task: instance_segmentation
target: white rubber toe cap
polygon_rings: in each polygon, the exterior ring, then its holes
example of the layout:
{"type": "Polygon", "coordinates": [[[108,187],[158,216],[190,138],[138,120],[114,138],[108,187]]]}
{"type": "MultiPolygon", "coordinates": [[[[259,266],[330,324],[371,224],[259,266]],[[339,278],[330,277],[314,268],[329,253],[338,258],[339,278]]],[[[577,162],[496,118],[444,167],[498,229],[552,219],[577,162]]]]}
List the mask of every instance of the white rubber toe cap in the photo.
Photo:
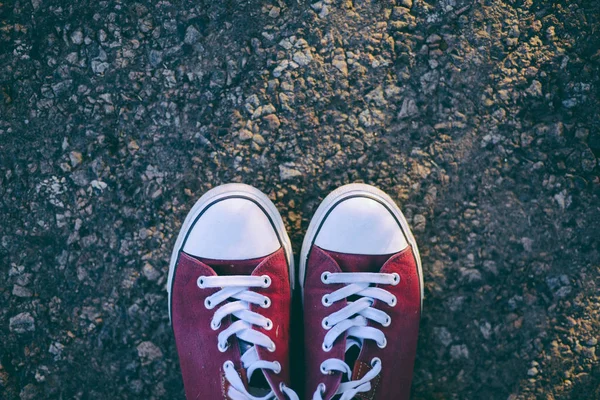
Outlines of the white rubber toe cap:
{"type": "Polygon", "coordinates": [[[408,243],[398,223],[391,212],[379,202],[367,197],[352,197],[342,201],[333,208],[325,218],[317,235],[314,244],[326,250],[350,254],[380,255],[396,253],[408,247],[408,243]]]}
{"type": "Polygon", "coordinates": [[[277,251],[281,246],[274,228],[271,223],[267,214],[253,201],[243,198],[227,198],[209,206],[199,217],[192,226],[183,247],[183,251],[191,255],[204,258],[227,260],[242,260],[263,257],[277,251]]]}

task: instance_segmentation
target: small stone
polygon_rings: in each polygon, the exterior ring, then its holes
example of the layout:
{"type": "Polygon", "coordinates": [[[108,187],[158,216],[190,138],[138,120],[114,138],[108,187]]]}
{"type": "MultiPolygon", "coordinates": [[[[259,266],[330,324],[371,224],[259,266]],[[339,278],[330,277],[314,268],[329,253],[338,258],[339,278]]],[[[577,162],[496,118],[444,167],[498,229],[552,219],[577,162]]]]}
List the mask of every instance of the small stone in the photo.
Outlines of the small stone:
{"type": "Polygon", "coordinates": [[[596,360],[596,354],[595,347],[584,347],[583,349],[582,347],[581,354],[586,358],[592,360],[596,360]]]}
{"type": "Polygon", "coordinates": [[[12,294],[18,297],[27,298],[25,297],[30,297],[33,295],[32,291],[27,288],[14,284],[12,294]]]}
{"type": "Polygon", "coordinates": [[[303,174],[299,171],[298,170],[288,166],[284,165],[279,165],[280,172],[280,176],[281,180],[288,180],[293,178],[302,176],[303,174]]]}
{"type": "Polygon", "coordinates": [[[539,372],[537,368],[535,367],[531,367],[527,372],[528,376],[534,377],[534,376],[538,375],[539,372]]]}
{"type": "Polygon", "coordinates": [[[140,343],[137,347],[138,356],[145,361],[143,363],[148,363],[159,358],[163,358],[163,354],[159,347],[150,341],[145,341],[140,343]]]}
{"type": "Polygon", "coordinates": [[[532,248],[534,241],[532,239],[524,237],[525,238],[521,238],[520,241],[523,247],[526,252],[532,252],[532,248]]]}
{"type": "Polygon", "coordinates": [[[489,322],[485,322],[479,326],[480,330],[480,331],[485,339],[489,339],[491,337],[492,327],[491,329],[491,325],[489,322]]]}
{"type": "Polygon", "coordinates": [[[560,207],[563,210],[567,208],[571,205],[572,201],[572,196],[567,196],[567,194],[566,190],[564,190],[554,196],[554,198],[557,203],[560,207]]]}
{"type": "Polygon", "coordinates": [[[417,232],[424,232],[426,227],[426,217],[420,214],[416,214],[413,218],[413,229],[417,232]]]}
{"type": "Polygon", "coordinates": [[[38,399],[40,398],[40,394],[38,389],[34,384],[30,383],[31,384],[27,384],[20,392],[19,395],[19,399],[22,400],[33,400],[38,399]]]}
{"type": "Polygon", "coordinates": [[[404,7],[408,8],[408,9],[412,8],[413,2],[413,0],[400,0],[399,4],[404,7]]]}
{"type": "Polygon", "coordinates": [[[136,141],[135,140],[131,140],[128,145],[128,150],[133,153],[135,153],[140,148],[136,141]]]}
{"type": "Polygon", "coordinates": [[[526,92],[530,95],[534,97],[540,97],[543,95],[542,90],[542,84],[538,81],[537,80],[533,80],[533,81],[529,88],[526,89],[526,92]]]}
{"type": "Polygon", "coordinates": [[[259,134],[255,134],[252,139],[256,144],[261,145],[261,146],[266,144],[266,141],[263,136],[259,134]]]}
{"type": "Polygon", "coordinates": [[[105,62],[103,62],[96,60],[92,60],[91,65],[92,71],[96,74],[100,75],[104,74],[107,69],[109,68],[109,64],[105,62]]]}
{"type": "Polygon", "coordinates": [[[142,272],[143,274],[148,280],[153,281],[157,280],[160,277],[161,273],[153,267],[150,263],[146,263],[143,267],[142,272]]]}
{"type": "Polygon", "coordinates": [[[268,128],[273,131],[279,128],[281,124],[279,118],[274,114],[270,114],[263,117],[263,121],[265,121],[267,125],[268,128]]]}
{"type": "Polygon", "coordinates": [[[432,44],[441,42],[442,38],[437,34],[431,34],[426,40],[427,44],[432,44]]]}
{"type": "Polygon", "coordinates": [[[104,182],[97,180],[92,180],[90,184],[92,187],[100,191],[102,191],[107,188],[107,184],[104,182]]]}
{"type": "Polygon", "coordinates": [[[452,359],[457,360],[462,358],[465,359],[469,359],[469,352],[467,346],[463,344],[459,345],[455,345],[451,346],[450,351],[450,355],[452,359]]]}
{"type": "Polygon", "coordinates": [[[414,100],[405,98],[403,101],[401,109],[398,115],[398,119],[403,119],[412,117],[418,114],[418,109],[414,100]]]}
{"type": "Polygon", "coordinates": [[[51,344],[49,348],[49,353],[50,353],[58,357],[59,357],[64,349],[65,346],[59,342],[55,342],[51,344]]]}
{"type": "Polygon", "coordinates": [[[434,330],[434,334],[437,338],[444,346],[444,347],[448,347],[452,341],[453,341],[452,336],[446,327],[435,327],[434,330]]]}
{"type": "Polygon", "coordinates": [[[308,52],[296,51],[293,56],[293,60],[300,66],[305,66],[309,64],[312,60],[312,57],[308,52]]]}
{"type": "Polygon", "coordinates": [[[279,17],[281,9],[282,8],[278,7],[274,6],[275,7],[272,7],[268,15],[272,18],[276,18],[279,17]]]}
{"type": "Polygon", "coordinates": [[[496,262],[492,260],[487,260],[483,262],[483,266],[484,270],[494,275],[498,275],[498,270],[496,264],[496,262]]]}
{"type": "Polygon", "coordinates": [[[150,50],[148,58],[149,62],[152,67],[156,67],[159,66],[163,59],[163,55],[161,51],[155,50],[150,50]]]}
{"type": "Polygon", "coordinates": [[[597,162],[593,152],[588,148],[586,148],[581,154],[581,165],[582,169],[586,172],[591,172],[595,169],[597,162]]]}
{"type": "Polygon", "coordinates": [[[72,151],[69,155],[70,162],[72,167],[74,168],[80,164],[81,164],[82,160],[82,155],[81,153],[76,151],[72,151]]]}
{"type": "Polygon", "coordinates": [[[254,134],[250,131],[246,129],[242,129],[238,132],[238,136],[240,140],[244,141],[252,139],[253,135],[254,134]]]}
{"type": "Polygon", "coordinates": [[[35,330],[35,321],[29,312],[25,312],[19,314],[14,317],[10,318],[9,323],[9,328],[11,332],[19,333],[23,333],[30,332],[35,330]]]}
{"type": "Polygon", "coordinates": [[[288,68],[289,64],[289,61],[287,60],[283,60],[273,71],[273,76],[276,77],[280,77],[283,71],[284,71],[288,68]]]}
{"type": "Polygon", "coordinates": [[[332,65],[338,69],[344,76],[348,76],[348,71],[347,64],[343,55],[337,55],[333,58],[332,63],[332,65]]]}
{"type": "Polygon", "coordinates": [[[184,40],[185,44],[192,45],[196,43],[200,40],[201,36],[200,32],[193,26],[191,24],[186,30],[184,40]]]}
{"type": "Polygon", "coordinates": [[[75,30],[71,35],[71,40],[74,44],[79,45],[81,45],[83,42],[84,37],[83,36],[82,31],[78,29],[79,30],[75,30]]]}
{"type": "Polygon", "coordinates": [[[459,270],[463,280],[469,283],[474,283],[482,281],[482,276],[480,271],[476,269],[472,268],[460,268],[459,270]]]}

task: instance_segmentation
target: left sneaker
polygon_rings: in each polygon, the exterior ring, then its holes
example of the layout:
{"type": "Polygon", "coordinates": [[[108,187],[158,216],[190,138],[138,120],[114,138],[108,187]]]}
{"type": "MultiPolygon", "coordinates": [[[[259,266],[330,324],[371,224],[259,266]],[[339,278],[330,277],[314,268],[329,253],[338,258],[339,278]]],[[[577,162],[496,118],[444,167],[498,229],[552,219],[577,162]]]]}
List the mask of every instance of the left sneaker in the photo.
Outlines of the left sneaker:
{"type": "Polygon", "coordinates": [[[294,277],[294,267],[291,245],[282,220],[273,203],[260,191],[250,186],[241,184],[226,184],[210,190],[198,200],[184,221],[171,258],[168,283],[169,301],[169,314],[173,327],[187,399],[202,399],[265,400],[270,399],[297,400],[297,396],[290,388],[289,350],[291,297],[294,277]]]}
{"type": "Polygon", "coordinates": [[[401,211],[387,194],[372,186],[361,184],[352,184],[338,188],[324,199],[311,221],[303,243],[300,260],[300,283],[303,290],[306,372],[306,394],[317,400],[350,400],[400,400],[409,398],[415,357],[423,293],[423,276],[416,242],[401,211]]]}

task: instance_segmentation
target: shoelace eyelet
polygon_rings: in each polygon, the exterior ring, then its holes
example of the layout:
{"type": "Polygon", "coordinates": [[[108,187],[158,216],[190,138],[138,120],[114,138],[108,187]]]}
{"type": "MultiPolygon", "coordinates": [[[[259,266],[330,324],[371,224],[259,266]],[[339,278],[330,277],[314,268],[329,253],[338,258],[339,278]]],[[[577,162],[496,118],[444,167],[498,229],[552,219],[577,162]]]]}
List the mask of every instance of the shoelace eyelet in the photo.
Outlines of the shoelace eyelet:
{"type": "Polygon", "coordinates": [[[381,359],[378,357],[374,357],[371,361],[371,367],[375,367],[376,364],[381,364],[381,359]]]}
{"type": "Polygon", "coordinates": [[[385,337],[382,343],[377,343],[378,347],[383,349],[384,348],[387,346],[387,340],[385,337]]]}
{"type": "Polygon", "coordinates": [[[322,298],[322,304],[326,307],[332,306],[330,305],[332,304],[329,300],[329,299],[328,295],[324,295],[322,298]]]}
{"type": "Polygon", "coordinates": [[[397,273],[393,273],[393,281],[392,285],[396,286],[397,285],[400,283],[400,275],[397,273]]]}
{"type": "Polygon", "coordinates": [[[321,364],[320,369],[321,373],[324,375],[331,375],[331,371],[326,370],[323,365],[324,364],[321,364]]]}
{"type": "Polygon", "coordinates": [[[385,322],[382,325],[382,326],[387,327],[391,325],[391,318],[389,317],[387,317],[385,322]]]}
{"type": "MultiPolygon", "coordinates": [[[[272,371],[276,374],[279,374],[281,371],[281,364],[277,361],[274,362],[275,366],[275,369],[272,371]]],[[[283,383],[282,381],[281,384],[283,383]]],[[[281,391],[281,388],[280,389],[281,391]]]]}
{"type": "Polygon", "coordinates": [[[323,351],[327,352],[331,351],[331,350],[333,346],[328,346],[324,343],[323,342],[322,347],[323,351]]]}
{"type": "Polygon", "coordinates": [[[232,361],[228,360],[225,363],[224,361],[223,368],[224,370],[232,368],[234,368],[234,365],[232,361]]]}
{"type": "Polygon", "coordinates": [[[391,307],[395,307],[397,303],[397,299],[396,296],[393,296],[392,300],[387,304],[391,307]]]}
{"type": "Polygon", "coordinates": [[[322,273],[321,278],[322,283],[328,284],[328,278],[330,274],[330,272],[326,271],[322,273]]]}
{"type": "Polygon", "coordinates": [[[272,330],[273,327],[273,323],[271,319],[267,319],[267,321],[264,327],[265,330],[272,330]]]}
{"type": "Polygon", "coordinates": [[[230,344],[226,343],[223,348],[221,345],[221,343],[219,343],[218,346],[219,351],[222,352],[226,352],[228,350],[229,346],[229,345],[230,344]]]}
{"type": "Polygon", "coordinates": [[[216,324],[212,322],[211,323],[211,329],[214,330],[218,330],[221,326],[221,322],[219,322],[216,324]]]}
{"type": "Polygon", "coordinates": [[[271,305],[271,301],[267,296],[261,305],[262,308],[269,308],[271,305]]]}
{"type": "Polygon", "coordinates": [[[204,282],[205,280],[205,276],[199,276],[197,280],[197,286],[202,289],[205,288],[204,282]]]}
{"type": "Polygon", "coordinates": [[[322,327],[327,330],[329,330],[331,327],[327,318],[324,318],[322,321],[322,327]]]}
{"type": "Polygon", "coordinates": [[[209,298],[206,298],[204,302],[205,308],[208,309],[213,309],[214,307],[214,306],[209,298]]]}
{"type": "Polygon", "coordinates": [[[262,288],[266,288],[270,287],[271,283],[272,282],[270,277],[268,275],[264,275],[262,276],[263,282],[262,288]]]}
{"type": "Polygon", "coordinates": [[[273,342],[272,345],[268,347],[267,346],[267,350],[271,352],[275,352],[276,348],[275,342],[274,344],[273,342]]]}
{"type": "Polygon", "coordinates": [[[320,383],[317,388],[321,395],[324,395],[326,391],[326,387],[324,383],[320,383]]]}

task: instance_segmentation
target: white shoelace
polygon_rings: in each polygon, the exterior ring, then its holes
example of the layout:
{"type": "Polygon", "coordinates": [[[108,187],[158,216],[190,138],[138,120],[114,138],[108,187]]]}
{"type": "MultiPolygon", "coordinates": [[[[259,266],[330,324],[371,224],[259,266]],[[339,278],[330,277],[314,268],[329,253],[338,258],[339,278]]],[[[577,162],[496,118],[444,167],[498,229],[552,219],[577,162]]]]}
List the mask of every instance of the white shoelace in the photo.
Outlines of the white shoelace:
{"type": "MultiPolygon", "coordinates": [[[[272,282],[268,275],[262,276],[200,276],[197,281],[197,286],[202,289],[207,288],[222,288],[204,300],[206,309],[212,309],[230,298],[238,301],[227,302],[215,311],[211,323],[211,328],[216,331],[220,328],[222,320],[230,315],[236,316],[237,320],[218,334],[218,347],[221,352],[227,351],[229,338],[235,335],[238,339],[253,345],[241,356],[242,366],[246,369],[248,382],[257,369],[266,369],[278,374],[281,370],[281,364],[276,361],[272,362],[259,360],[256,346],[262,346],[272,352],[275,351],[275,343],[265,334],[253,329],[253,325],[259,326],[269,331],[274,327],[271,320],[257,313],[250,310],[250,303],[265,308],[270,307],[271,301],[268,297],[252,291],[251,288],[268,288],[272,282]]],[[[255,397],[249,393],[236,370],[232,361],[227,360],[224,364],[225,377],[231,385],[227,394],[232,400],[268,400],[276,397],[273,391],[262,397],[255,397]]],[[[279,388],[291,400],[298,400],[296,393],[282,383],[279,388]]]]}
{"type": "MultiPolygon", "coordinates": [[[[387,345],[386,337],[382,331],[374,327],[367,326],[369,319],[386,327],[391,324],[391,317],[384,312],[372,307],[376,299],[394,307],[397,302],[396,296],[381,288],[370,286],[375,284],[384,285],[397,285],[400,281],[400,276],[395,273],[391,274],[383,273],[336,273],[324,272],[321,277],[322,282],[326,284],[346,284],[346,286],[322,297],[322,304],[327,307],[336,302],[352,296],[360,297],[357,301],[349,302],[346,307],[329,315],[322,320],[322,327],[328,331],[325,336],[322,347],[325,352],[329,352],[337,338],[347,332],[346,353],[353,345],[361,348],[365,339],[374,340],[381,349],[387,345]]],[[[341,395],[340,400],[350,400],[358,393],[371,391],[370,381],[376,377],[382,369],[381,361],[378,357],[371,360],[372,369],[359,380],[351,381],[352,373],[352,368],[341,359],[331,358],[324,361],[320,367],[322,374],[328,374],[336,372],[346,373],[349,381],[340,384],[335,395],[341,395]]],[[[322,396],[326,389],[324,384],[320,384],[313,396],[313,400],[323,400],[322,396]]]]}

